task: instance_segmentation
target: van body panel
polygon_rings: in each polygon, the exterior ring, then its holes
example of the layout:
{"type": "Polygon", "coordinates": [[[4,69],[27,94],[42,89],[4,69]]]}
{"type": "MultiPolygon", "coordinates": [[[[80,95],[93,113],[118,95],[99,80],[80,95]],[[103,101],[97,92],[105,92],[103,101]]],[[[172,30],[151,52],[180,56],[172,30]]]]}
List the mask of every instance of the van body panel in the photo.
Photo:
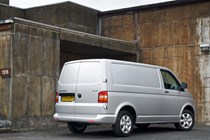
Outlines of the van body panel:
{"type": "Polygon", "coordinates": [[[185,107],[189,106],[192,107],[194,112],[193,112],[195,115],[196,111],[195,113],[196,109],[195,106],[195,102],[190,101],[192,100],[187,99],[187,101],[182,107],[179,114],[181,115],[181,114],[185,108],[185,107]]]}
{"type": "MultiPolygon", "coordinates": [[[[179,122],[180,118],[180,116],[183,110],[186,106],[186,104],[187,104],[193,108],[193,109],[195,113],[195,106],[194,101],[192,96],[188,91],[186,88],[184,91],[182,91],[169,89],[165,89],[164,86],[161,88],[163,89],[164,99],[163,117],[163,121],[164,120],[167,122],[175,122],[175,121],[179,122]],[[167,94],[166,92],[167,90],[167,94]]],[[[167,68],[163,68],[163,66],[160,70],[160,71],[162,70],[167,71],[172,74],[172,75],[180,84],[181,82],[175,75],[172,71],[167,68]]],[[[163,81],[164,81],[162,76],[160,76],[161,81],[162,85],[163,85],[164,85],[163,81]]]]}
{"type": "Polygon", "coordinates": [[[67,114],[65,115],[70,114],[75,114],[75,105],[72,101],[72,103],[60,103],[55,106],[56,113],[61,114],[67,114]]]}
{"type": "Polygon", "coordinates": [[[163,67],[137,63],[105,59],[90,59],[88,60],[79,60],[65,63],[60,76],[57,87],[57,90],[59,94],[59,101],[55,105],[55,111],[54,118],[56,121],[73,122],[80,122],[102,124],[115,124],[119,112],[125,107],[131,107],[135,112],[135,123],[156,123],[179,122],[181,113],[187,105],[188,106],[192,107],[195,113],[195,108],[194,101],[191,94],[187,90],[179,91],[176,86],[172,86],[172,90],[166,86],[170,85],[166,83],[162,71],[168,73],[174,78],[178,85],[181,83],[175,75],[168,69],[163,67]],[[98,103],[98,96],[100,91],[106,91],[108,94],[108,103],[98,103]],[[74,93],[74,101],[70,102],[61,102],[61,95],[69,94],[70,93],[74,93]]]}
{"type": "Polygon", "coordinates": [[[58,121],[71,122],[80,122],[87,123],[102,124],[114,124],[115,122],[115,118],[118,116],[111,114],[105,114],[89,115],[78,115],[70,114],[66,115],[68,114],[63,114],[55,113],[54,116],[54,120],[58,121]]]}
{"type": "Polygon", "coordinates": [[[185,99],[184,100],[182,95],[181,97],[182,92],[181,91],[177,91],[169,90],[169,93],[165,93],[164,98],[164,115],[176,115],[178,111],[179,112],[180,111],[183,105],[183,103],[185,103],[185,101],[184,101],[185,99]]]}
{"type": "MultiPolygon", "coordinates": [[[[111,112],[115,112],[117,114],[118,114],[121,108],[125,106],[130,106],[134,108],[135,108],[137,116],[152,116],[154,115],[161,116],[163,112],[163,97],[156,93],[157,94],[145,93],[133,93],[115,92],[109,92],[109,99],[110,103],[108,105],[110,114],[111,112]],[[114,102],[116,104],[111,104],[114,102]]],[[[140,121],[141,118],[137,118],[136,122],[140,121]]],[[[158,120],[161,118],[157,118],[158,120]]]]}

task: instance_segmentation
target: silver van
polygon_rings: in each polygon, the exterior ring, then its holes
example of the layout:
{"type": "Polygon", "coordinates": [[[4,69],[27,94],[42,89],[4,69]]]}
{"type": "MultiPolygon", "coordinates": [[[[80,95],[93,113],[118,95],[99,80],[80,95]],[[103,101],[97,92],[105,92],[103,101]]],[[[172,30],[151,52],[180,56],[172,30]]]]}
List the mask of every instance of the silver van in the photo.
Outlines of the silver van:
{"type": "Polygon", "coordinates": [[[164,67],[123,61],[104,59],[90,59],[88,60],[83,60],[73,61],[65,63],[61,72],[57,87],[54,120],[59,121],[66,122],[70,131],[74,133],[83,133],[87,126],[93,124],[111,124],[113,127],[114,134],[118,136],[129,136],[133,129],[134,125],[139,128],[145,128],[154,123],[174,123],[177,129],[187,131],[193,128],[195,121],[195,106],[193,97],[187,90],[187,83],[181,83],[171,71],[164,67]]]}

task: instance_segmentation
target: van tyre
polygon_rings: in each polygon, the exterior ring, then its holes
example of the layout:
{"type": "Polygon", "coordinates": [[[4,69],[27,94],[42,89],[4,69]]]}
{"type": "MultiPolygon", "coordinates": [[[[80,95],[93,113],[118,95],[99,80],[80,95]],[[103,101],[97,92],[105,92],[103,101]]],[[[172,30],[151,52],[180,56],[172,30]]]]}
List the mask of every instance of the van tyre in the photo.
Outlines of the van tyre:
{"type": "Polygon", "coordinates": [[[72,133],[79,134],[83,133],[85,130],[87,126],[87,124],[83,123],[72,122],[68,122],[67,124],[69,129],[72,133]]]}
{"type": "Polygon", "coordinates": [[[122,137],[126,137],[130,135],[133,129],[133,121],[134,123],[132,115],[127,111],[121,111],[118,116],[116,122],[113,126],[113,130],[115,135],[118,136],[122,137]]]}
{"type": "Polygon", "coordinates": [[[195,123],[194,113],[193,115],[192,111],[188,110],[184,110],[181,115],[180,121],[179,123],[175,123],[175,127],[179,130],[184,131],[188,131],[192,129],[195,123]]]}

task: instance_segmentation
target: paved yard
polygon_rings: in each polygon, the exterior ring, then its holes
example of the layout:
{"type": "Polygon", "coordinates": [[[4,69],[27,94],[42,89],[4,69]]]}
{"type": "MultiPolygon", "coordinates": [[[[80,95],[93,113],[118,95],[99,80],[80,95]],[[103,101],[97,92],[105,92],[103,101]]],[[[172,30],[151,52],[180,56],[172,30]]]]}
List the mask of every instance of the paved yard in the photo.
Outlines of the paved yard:
{"type": "Polygon", "coordinates": [[[139,140],[205,140],[210,139],[210,126],[195,126],[191,131],[185,132],[177,131],[173,125],[151,125],[148,129],[144,130],[142,130],[134,129],[132,135],[131,133],[130,137],[124,138],[119,138],[114,136],[112,131],[111,126],[102,125],[100,126],[92,126],[88,127],[84,134],[80,135],[73,134],[65,127],[60,128],[56,128],[41,130],[36,130],[28,132],[5,133],[0,133],[0,140],[59,140],[77,140],[92,139],[90,140],[97,139],[120,139],[139,140]]]}

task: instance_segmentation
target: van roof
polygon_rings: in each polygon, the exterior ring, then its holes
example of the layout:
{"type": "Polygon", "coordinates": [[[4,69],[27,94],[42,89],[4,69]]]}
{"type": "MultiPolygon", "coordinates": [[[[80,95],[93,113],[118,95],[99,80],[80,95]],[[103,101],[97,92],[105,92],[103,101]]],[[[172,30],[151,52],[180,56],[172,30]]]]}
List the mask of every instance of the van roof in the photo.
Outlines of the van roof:
{"type": "Polygon", "coordinates": [[[161,69],[170,70],[168,68],[156,65],[147,64],[143,63],[134,62],[128,61],[117,60],[111,59],[80,59],[82,60],[77,60],[66,62],[64,65],[71,63],[85,62],[90,61],[100,61],[100,62],[104,61],[108,61],[118,63],[122,63],[139,65],[146,67],[157,68],[161,69]]]}

